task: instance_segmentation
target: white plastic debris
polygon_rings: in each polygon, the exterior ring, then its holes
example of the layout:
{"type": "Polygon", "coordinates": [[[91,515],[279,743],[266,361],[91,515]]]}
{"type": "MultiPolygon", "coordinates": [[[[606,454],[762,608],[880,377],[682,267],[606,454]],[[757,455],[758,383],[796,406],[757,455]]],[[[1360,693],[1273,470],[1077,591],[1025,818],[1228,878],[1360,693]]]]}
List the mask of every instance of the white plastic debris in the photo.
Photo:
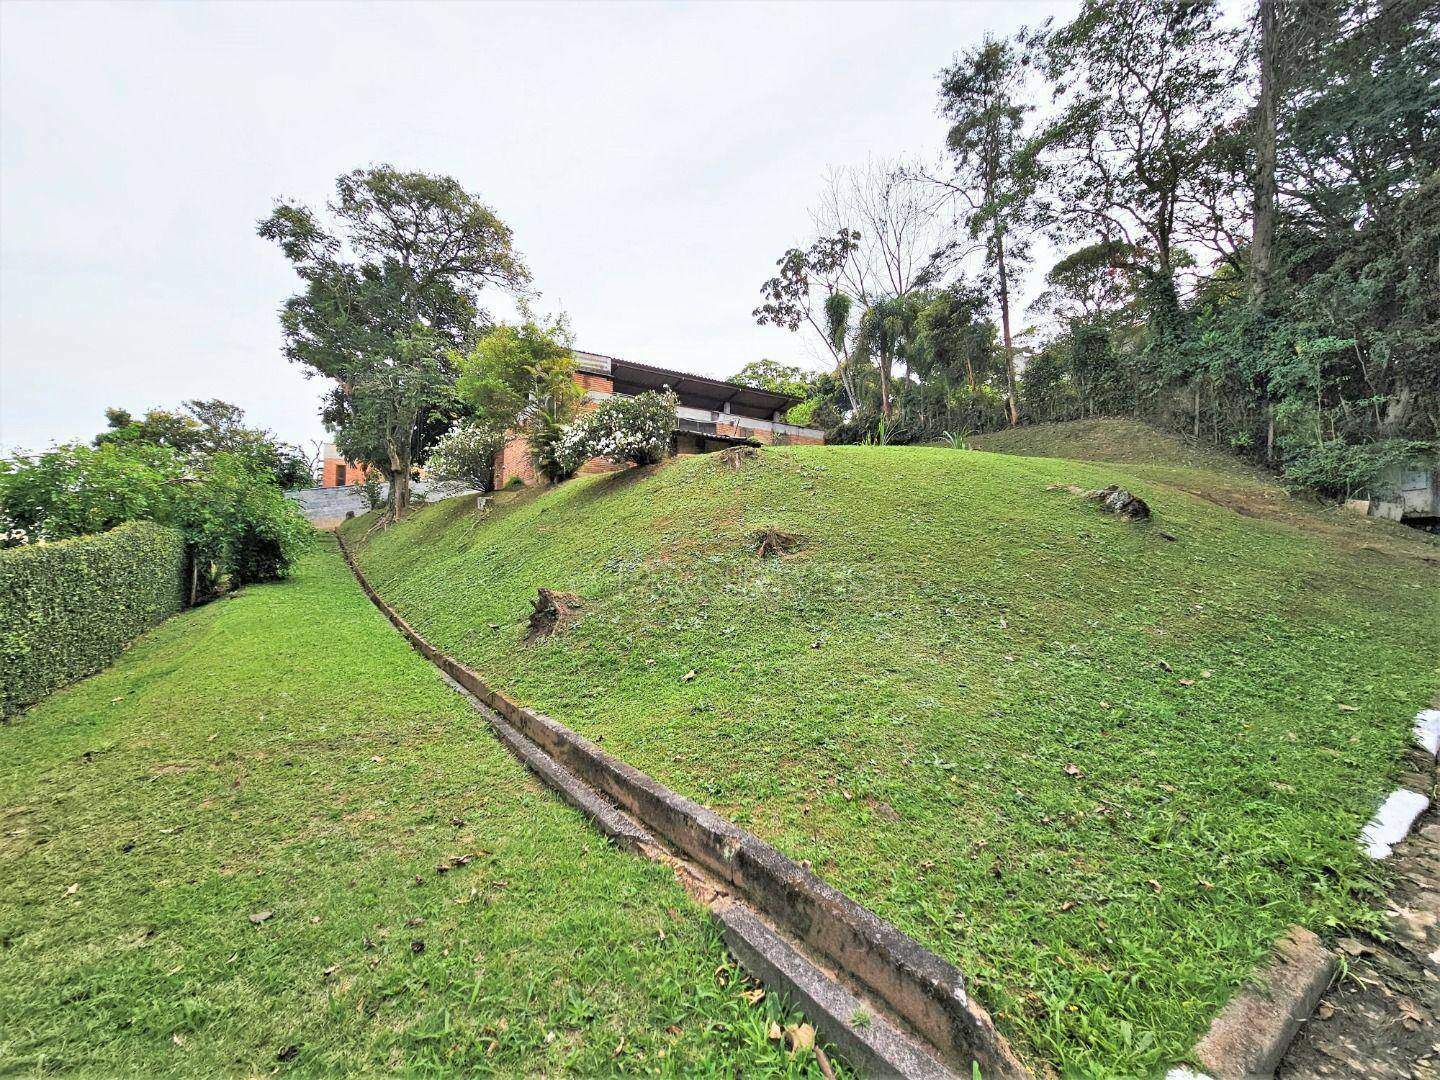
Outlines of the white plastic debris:
{"type": "Polygon", "coordinates": [[[1213,1080],[1206,1074],[1194,1071],[1188,1068],[1180,1067],[1174,1067],[1166,1073],[1165,1080],[1213,1080]]]}
{"type": "Polygon", "coordinates": [[[1423,749],[1433,756],[1440,756],[1440,709],[1428,709],[1422,711],[1416,716],[1414,728],[1414,736],[1417,744],[1423,749]]]}
{"type": "Polygon", "coordinates": [[[1393,845],[1404,839],[1413,823],[1429,805],[1429,800],[1424,794],[1406,789],[1398,789],[1390,795],[1363,829],[1361,836],[1361,843],[1367,855],[1377,860],[1391,856],[1393,845]]]}

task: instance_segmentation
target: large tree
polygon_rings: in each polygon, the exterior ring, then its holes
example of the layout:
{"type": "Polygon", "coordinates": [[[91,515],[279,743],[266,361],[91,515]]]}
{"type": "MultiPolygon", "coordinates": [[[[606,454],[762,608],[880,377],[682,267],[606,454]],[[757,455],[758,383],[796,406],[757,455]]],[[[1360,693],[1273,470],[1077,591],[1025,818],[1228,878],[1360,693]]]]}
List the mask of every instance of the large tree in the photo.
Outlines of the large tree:
{"type": "Polygon", "coordinates": [[[758,324],[779,326],[792,332],[807,326],[835,363],[835,376],[844,388],[851,410],[859,409],[861,402],[851,363],[854,346],[851,317],[854,298],[843,286],[842,279],[846,266],[859,244],[860,234],[846,225],[818,238],[806,249],[790,248],[777,261],[777,273],[761,286],[763,301],[752,313],[758,324]]]}
{"type": "Polygon", "coordinates": [[[1043,168],[1042,205],[1045,217],[1060,241],[1121,243],[1134,257],[1128,268],[1139,271],[1159,363],[1174,363],[1179,327],[1178,270],[1193,261],[1185,245],[1202,239],[1192,223],[1209,220],[1218,168],[1216,134],[1234,122],[1237,111],[1232,88],[1240,79],[1238,33],[1222,24],[1217,0],[1086,0],[1077,19],[1043,37],[1046,65],[1059,106],[1053,120],[1040,135],[1043,168]]]}
{"type": "Polygon", "coordinates": [[[1029,213],[1034,176],[1026,143],[1026,116],[1033,108],[1024,98],[1025,71],[1021,55],[1011,43],[987,37],[981,45],[972,48],[941,74],[941,112],[952,122],[946,141],[954,166],[954,177],[943,183],[966,203],[965,222],[971,238],[984,241],[986,264],[993,277],[994,298],[1000,313],[1008,396],[1008,415],[1012,426],[1019,422],[1016,369],[1011,324],[1012,265],[1025,256],[1022,227],[1029,213]]]}
{"type": "Polygon", "coordinates": [[[513,244],[511,231],[489,208],[452,178],[380,166],[348,173],[336,179],[336,197],[327,204],[328,223],[302,204],[282,201],[259,225],[260,236],[277,242],[304,282],[304,290],[286,302],[281,313],[287,356],[314,374],[334,379],[339,384],[324,412],[343,454],[381,467],[390,480],[388,517],[393,520],[408,510],[411,470],[428,443],[449,426],[449,417],[428,423],[453,403],[450,388],[455,373],[445,357],[474,343],[485,323],[478,295],[488,285],[519,292],[529,276],[513,244]]]}

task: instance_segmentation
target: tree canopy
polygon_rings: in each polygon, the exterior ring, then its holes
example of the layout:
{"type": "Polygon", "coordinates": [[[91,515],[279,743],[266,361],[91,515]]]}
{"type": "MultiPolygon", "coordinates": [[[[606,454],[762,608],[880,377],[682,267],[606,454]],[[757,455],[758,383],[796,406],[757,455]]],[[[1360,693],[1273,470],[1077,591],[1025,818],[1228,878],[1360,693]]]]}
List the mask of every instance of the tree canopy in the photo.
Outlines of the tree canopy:
{"type": "Polygon", "coordinates": [[[487,286],[519,293],[530,279],[508,228],[485,204],[450,177],[378,166],[341,175],[327,208],[328,222],[302,204],[282,201],[259,225],[259,235],[276,243],[302,280],[302,291],[286,301],[280,314],[287,356],[313,374],[336,381],[323,414],[345,456],[381,467],[390,479],[390,517],[400,516],[408,507],[411,469],[428,447],[461,414],[452,390],[456,372],[449,357],[475,343],[487,322],[478,297],[487,286]]]}

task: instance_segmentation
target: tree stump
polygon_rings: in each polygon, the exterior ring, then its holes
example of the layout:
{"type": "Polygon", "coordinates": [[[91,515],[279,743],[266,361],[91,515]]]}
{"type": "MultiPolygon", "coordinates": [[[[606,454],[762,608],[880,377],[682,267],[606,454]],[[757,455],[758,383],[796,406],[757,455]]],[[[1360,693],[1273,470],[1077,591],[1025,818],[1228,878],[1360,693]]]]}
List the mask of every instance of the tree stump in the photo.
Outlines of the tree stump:
{"type": "Polygon", "coordinates": [[[759,452],[756,447],[748,445],[736,445],[723,450],[717,455],[721,464],[733,470],[738,471],[743,460],[755,458],[759,452]]]}
{"type": "Polygon", "coordinates": [[[754,551],[761,558],[779,557],[794,554],[804,547],[804,537],[778,530],[773,527],[769,527],[751,534],[751,543],[754,551]]]}
{"type": "Polygon", "coordinates": [[[531,601],[532,609],[529,619],[528,640],[547,637],[574,619],[580,606],[580,599],[575,594],[540,588],[536,598],[531,601]]]}

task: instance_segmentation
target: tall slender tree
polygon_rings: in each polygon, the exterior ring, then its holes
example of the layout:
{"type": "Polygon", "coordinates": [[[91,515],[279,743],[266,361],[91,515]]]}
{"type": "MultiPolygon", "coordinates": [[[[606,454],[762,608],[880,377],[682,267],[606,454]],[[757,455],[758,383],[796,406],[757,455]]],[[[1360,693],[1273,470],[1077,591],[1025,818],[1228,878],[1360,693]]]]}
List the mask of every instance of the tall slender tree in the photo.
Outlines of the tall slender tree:
{"type": "Polygon", "coordinates": [[[1011,320],[1012,264],[1023,257],[1025,247],[1018,229],[1025,221],[1033,188],[1033,173],[1025,144],[1026,120],[1032,107],[1023,100],[1024,72],[1021,55],[1010,42],[987,37],[982,45],[972,48],[941,74],[941,112],[952,122],[946,142],[954,164],[954,178],[948,186],[967,202],[966,223],[972,238],[984,240],[987,264],[994,276],[995,299],[1000,313],[1008,394],[1008,412],[1011,425],[1019,424],[1017,381],[1011,320]]]}
{"type": "Polygon", "coordinates": [[[1278,46],[1277,0],[1259,0],[1257,12],[1258,62],[1258,88],[1255,123],[1255,165],[1252,234],[1250,249],[1250,299],[1255,306],[1263,305],[1268,291],[1274,253],[1276,186],[1277,124],[1277,106],[1278,92],[1276,67],[1278,46]]]}

